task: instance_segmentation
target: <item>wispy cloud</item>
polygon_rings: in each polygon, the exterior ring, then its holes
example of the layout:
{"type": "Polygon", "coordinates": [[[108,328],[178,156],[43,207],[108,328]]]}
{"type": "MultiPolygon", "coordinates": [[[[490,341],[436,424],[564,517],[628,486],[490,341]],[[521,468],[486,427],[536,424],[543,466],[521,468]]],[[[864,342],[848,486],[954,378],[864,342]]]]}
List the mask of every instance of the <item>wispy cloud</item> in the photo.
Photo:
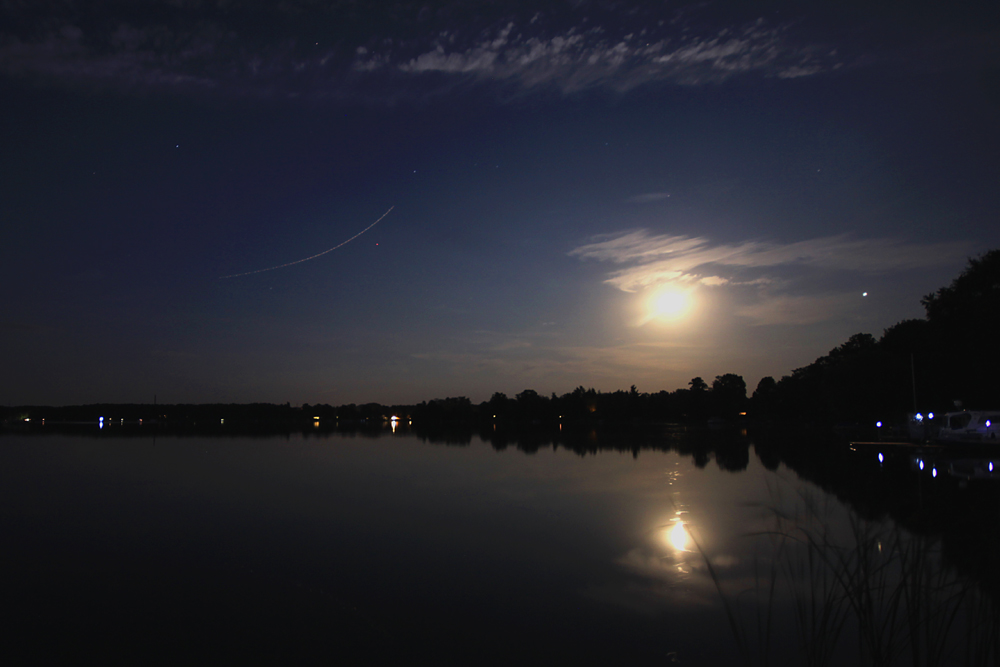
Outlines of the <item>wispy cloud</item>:
{"type": "Polygon", "coordinates": [[[761,19],[744,25],[698,32],[672,22],[614,37],[604,27],[581,24],[554,34],[546,34],[533,25],[520,26],[512,22],[482,33],[470,43],[456,45],[455,34],[444,34],[430,49],[411,57],[401,59],[385,51],[360,53],[354,65],[357,70],[370,71],[384,65],[409,74],[433,72],[515,82],[529,88],[549,84],[568,92],[594,87],[606,87],[623,91],[656,81],[669,81],[689,85],[723,80],[737,74],[756,71],[781,77],[795,77],[818,73],[835,65],[827,58],[818,57],[812,50],[795,47],[784,38],[786,27],[772,25],[761,19]]]}
{"type": "Polygon", "coordinates": [[[630,197],[626,199],[626,203],[649,203],[666,199],[670,197],[670,193],[662,192],[656,192],[652,193],[646,193],[630,197]]]}
{"type": "Polygon", "coordinates": [[[714,243],[707,238],[653,233],[641,229],[618,234],[599,237],[570,251],[570,256],[606,262],[623,267],[611,271],[605,282],[620,290],[630,292],[671,284],[699,284],[712,287],[739,286],[756,290],[757,301],[741,306],[737,313],[759,324],[808,324],[826,319],[847,304],[843,294],[798,296],[789,292],[795,281],[787,276],[797,270],[882,274],[949,265],[966,255],[969,246],[961,242],[918,244],[892,239],[856,239],[846,234],[786,243],[752,240],[733,243],[714,243]]]}
{"type": "Polygon", "coordinates": [[[619,388],[624,369],[632,382],[648,387],[660,387],[665,375],[677,375],[678,382],[683,375],[693,372],[692,348],[682,343],[666,341],[646,342],[614,342],[586,345],[572,344],[555,334],[541,336],[521,334],[504,335],[490,332],[478,332],[469,339],[450,342],[450,347],[466,348],[458,352],[453,349],[418,352],[411,355],[415,359],[433,362],[438,369],[452,369],[455,374],[463,377],[486,376],[504,382],[528,382],[556,388],[564,388],[582,380],[609,389],[619,388]]]}
{"type": "Polygon", "coordinates": [[[807,296],[799,296],[762,294],[758,302],[739,306],[736,310],[736,315],[745,318],[755,325],[806,325],[826,321],[834,314],[845,312],[852,304],[857,302],[857,295],[839,294],[826,294],[807,296]]]}
{"type": "Polygon", "coordinates": [[[221,13],[207,0],[150,0],[145,11],[116,12],[72,0],[47,13],[27,5],[13,8],[6,27],[0,27],[0,73],[52,79],[80,85],[146,86],[338,97],[407,88],[412,80],[423,94],[459,81],[500,82],[522,90],[549,86],[567,93],[596,87],[623,91],[654,82],[701,84],[751,72],[780,77],[802,77],[833,69],[836,60],[829,49],[819,49],[792,35],[792,25],[763,20],[699,18],[697,9],[678,11],[636,6],[629,11],[604,12],[586,5],[530,15],[502,2],[487,10],[476,9],[474,22],[455,19],[463,4],[436,12],[420,3],[402,2],[389,9],[334,2],[324,7],[302,0],[257,6],[234,6],[221,13]]]}
{"type": "Polygon", "coordinates": [[[735,273],[742,269],[774,268],[784,266],[808,266],[826,269],[879,273],[946,265],[963,256],[968,247],[963,243],[914,244],[892,239],[853,239],[845,234],[788,243],[745,241],[733,244],[713,244],[708,238],[670,235],[655,235],[641,229],[598,239],[570,251],[570,256],[629,265],[612,273],[607,282],[624,291],[634,291],[653,285],[677,281],[687,282],[713,279],[716,284],[730,282],[730,278],[717,275],[720,269],[735,273]]]}
{"type": "Polygon", "coordinates": [[[846,31],[820,11],[759,15],[750,7],[720,8],[717,2],[666,6],[647,3],[565,3],[540,12],[514,3],[422,2],[358,3],[347,0],[288,0],[278,3],[226,3],[223,10],[215,0],[145,0],[141,9],[128,9],[127,4],[65,0],[59,3],[5,3],[0,36],[0,74],[49,79],[75,85],[145,86],[342,99],[394,99],[407,94],[426,96],[468,82],[500,84],[506,92],[553,88],[567,94],[592,89],[623,91],[658,83],[697,85],[748,75],[789,79],[815,76],[843,67],[869,66],[875,62],[954,63],[962,65],[983,55],[988,36],[960,33],[928,39],[938,29],[930,25],[895,47],[904,55],[886,53],[878,27],[846,31]]]}

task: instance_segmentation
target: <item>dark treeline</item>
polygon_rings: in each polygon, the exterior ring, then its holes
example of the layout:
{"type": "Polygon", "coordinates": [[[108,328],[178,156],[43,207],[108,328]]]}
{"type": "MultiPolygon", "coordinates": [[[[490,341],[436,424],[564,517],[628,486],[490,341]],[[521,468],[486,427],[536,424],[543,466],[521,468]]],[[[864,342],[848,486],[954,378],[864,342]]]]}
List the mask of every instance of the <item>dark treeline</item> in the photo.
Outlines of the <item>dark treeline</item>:
{"type": "Polygon", "coordinates": [[[426,426],[443,425],[519,424],[523,425],[673,422],[703,422],[712,417],[734,419],[747,409],[746,383],[739,375],[728,374],[715,378],[710,386],[700,378],[693,378],[689,387],[672,392],[640,393],[634,385],[629,391],[602,392],[582,387],[561,396],[544,396],[529,388],[510,398],[498,391],[487,401],[477,404],[465,397],[436,399],[413,405],[352,404],[337,406],[322,404],[296,406],[268,404],[189,404],[167,405],[131,404],[99,404],[58,407],[23,406],[5,409],[4,419],[7,424],[25,422],[96,423],[102,416],[107,427],[125,423],[183,427],[268,427],[291,428],[312,427],[317,423],[324,428],[336,425],[383,424],[395,416],[407,426],[411,422],[426,426]]]}
{"type": "Polygon", "coordinates": [[[106,404],[60,407],[19,406],[1,409],[4,424],[25,424],[25,420],[93,423],[102,415],[108,423],[135,422],[182,427],[222,427],[290,429],[358,424],[382,424],[395,415],[403,424],[481,426],[485,424],[524,425],[647,423],[704,423],[708,420],[824,424],[901,420],[910,411],[946,411],[958,401],[965,407],[995,407],[1000,404],[1000,359],[996,347],[1000,323],[1000,249],[969,260],[968,266],[950,285],[922,298],[926,318],[901,321],[883,332],[880,338],[860,332],[826,355],[776,381],[773,377],[762,378],[750,396],[744,378],[732,372],[717,376],[710,383],[696,376],[682,389],[652,393],[639,392],[634,385],[628,390],[603,392],[581,386],[566,394],[545,396],[529,388],[511,397],[499,392],[478,405],[464,396],[436,399],[413,405],[354,404],[335,406],[325,404],[294,406],[287,404],[116,405],[106,404]]]}
{"type": "Polygon", "coordinates": [[[886,330],[880,338],[861,332],[809,365],[796,370],[779,381],[763,377],[752,396],[751,405],[756,415],[821,422],[869,422],[875,419],[898,418],[911,411],[939,411],[954,409],[957,400],[964,408],[993,408],[1000,404],[1000,355],[996,354],[1000,328],[1000,250],[992,250],[977,258],[970,259],[967,268],[949,285],[921,299],[927,317],[899,322],[886,330]]]}

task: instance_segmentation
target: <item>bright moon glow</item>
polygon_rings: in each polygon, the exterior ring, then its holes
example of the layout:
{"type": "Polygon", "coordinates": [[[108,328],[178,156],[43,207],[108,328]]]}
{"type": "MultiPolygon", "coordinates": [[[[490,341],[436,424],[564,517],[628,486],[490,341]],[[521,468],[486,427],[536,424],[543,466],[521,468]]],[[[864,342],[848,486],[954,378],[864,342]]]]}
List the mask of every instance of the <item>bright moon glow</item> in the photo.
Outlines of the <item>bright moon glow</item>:
{"type": "Polygon", "coordinates": [[[664,288],[653,295],[648,302],[648,319],[676,320],[685,316],[690,309],[692,304],[690,291],[670,288],[664,288]]]}
{"type": "Polygon", "coordinates": [[[678,292],[664,292],[657,297],[655,301],[655,309],[658,314],[662,316],[673,316],[683,311],[687,302],[686,296],[678,292]]]}

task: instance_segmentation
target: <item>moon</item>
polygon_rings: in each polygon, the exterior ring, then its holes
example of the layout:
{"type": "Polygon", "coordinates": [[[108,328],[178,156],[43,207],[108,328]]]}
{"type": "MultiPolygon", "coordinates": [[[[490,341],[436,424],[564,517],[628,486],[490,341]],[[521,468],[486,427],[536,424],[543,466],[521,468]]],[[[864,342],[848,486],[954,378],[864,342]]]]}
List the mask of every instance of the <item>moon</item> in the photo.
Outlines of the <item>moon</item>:
{"type": "Polygon", "coordinates": [[[648,318],[666,321],[674,321],[683,318],[691,309],[693,301],[691,291],[672,287],[665,287],[654,293],[647,302],[648,318]]]}

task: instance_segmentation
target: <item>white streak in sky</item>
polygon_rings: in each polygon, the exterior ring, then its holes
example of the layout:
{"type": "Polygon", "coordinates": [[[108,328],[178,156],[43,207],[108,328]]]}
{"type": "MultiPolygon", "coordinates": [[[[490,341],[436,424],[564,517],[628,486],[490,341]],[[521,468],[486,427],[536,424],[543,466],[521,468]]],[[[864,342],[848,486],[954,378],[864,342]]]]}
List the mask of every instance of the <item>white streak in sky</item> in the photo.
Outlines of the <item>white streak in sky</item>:
{"type": "Polygon", "coordinates": [[[271,267],[253,271],[222,276],[218,279],[226,279],[260,273],[277,269],[283,268],[315,259],[340,248],[354,240],[369,230],[377,224],[389,214],[395,206],[391,206],[382,216],[370,225],[358,233],[346,240],[336,246],[312,256],[291,262],[271,267]]]}

